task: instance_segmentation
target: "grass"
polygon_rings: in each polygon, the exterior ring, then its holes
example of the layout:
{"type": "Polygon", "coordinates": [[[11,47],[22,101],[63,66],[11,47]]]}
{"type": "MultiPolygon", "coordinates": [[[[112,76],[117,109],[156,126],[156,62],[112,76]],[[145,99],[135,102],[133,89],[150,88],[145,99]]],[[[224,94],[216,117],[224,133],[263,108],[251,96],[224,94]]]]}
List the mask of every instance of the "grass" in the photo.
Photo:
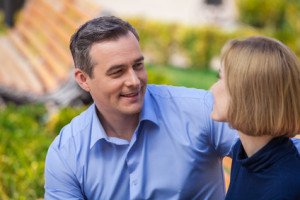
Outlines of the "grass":
{"type": "Polygon", "coordinates": [[[204,89],[208,90],[217,80],[217,76],[218,72],[210,70],[207,70],[191,68],[186,69],[170,66],[154,65],[148,64],[147,66],[147,70],[156,73],[163,74],[170,83],[172,85],[178,86],[182,86],[194,88],[204,89]]]}

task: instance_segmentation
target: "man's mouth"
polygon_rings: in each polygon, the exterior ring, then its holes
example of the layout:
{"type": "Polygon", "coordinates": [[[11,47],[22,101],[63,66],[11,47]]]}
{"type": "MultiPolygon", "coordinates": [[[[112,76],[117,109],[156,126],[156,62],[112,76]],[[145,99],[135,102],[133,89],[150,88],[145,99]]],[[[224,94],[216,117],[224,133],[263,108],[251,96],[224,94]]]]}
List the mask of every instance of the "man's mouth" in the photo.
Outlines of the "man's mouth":
{"type": "Polygon", "coordinates": [[[120,96],[127,97],[133,97],[138,95],[139,93],[140,92],[135,92],[133,93],[123,94],[120,96]]]}

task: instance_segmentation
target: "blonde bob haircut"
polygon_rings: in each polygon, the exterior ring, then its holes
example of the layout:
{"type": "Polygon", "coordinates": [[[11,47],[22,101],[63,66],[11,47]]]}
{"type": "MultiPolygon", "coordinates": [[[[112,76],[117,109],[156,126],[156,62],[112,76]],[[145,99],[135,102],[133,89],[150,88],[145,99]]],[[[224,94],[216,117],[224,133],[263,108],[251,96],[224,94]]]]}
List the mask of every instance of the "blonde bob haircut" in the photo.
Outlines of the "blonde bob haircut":
{"type": "Polygon", "coordinates": [[[271,135],[275,137],[284,135],[290,137],[300,133],[300,64],[295,54],[285,45],[277,40],[271,38],[260,36],[255,36],[242,40],[231,40],[222,48],[221,62],[224,67],[225,83],[226,89],[229,93],[228,121],[232,128],[236,129],[248,135],[254,136],[271,135]]]}

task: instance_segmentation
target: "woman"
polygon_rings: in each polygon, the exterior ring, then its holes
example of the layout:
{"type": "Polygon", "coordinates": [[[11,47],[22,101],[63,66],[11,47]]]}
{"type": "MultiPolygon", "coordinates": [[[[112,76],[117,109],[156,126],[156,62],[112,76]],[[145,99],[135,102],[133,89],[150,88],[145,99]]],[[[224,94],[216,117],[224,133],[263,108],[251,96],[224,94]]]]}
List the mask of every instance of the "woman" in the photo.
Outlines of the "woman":
{"type": "Polygon", "coordinates": [[[229,42],[223,47],[221,61],[221,65],[219,80],[212,88],[215,103],[211,116],[212,119],[218,121],[227,121],[233,129],[237,129],[240,139],[233,148],[233,155],[231,173],[231,180],[226,199],[235,200],[247,199],[251,200],[266,199],[266,200],[283,199],[300,200],[300,158],[298,152],[290,138],[300,133],[300,65],[299,61],[293,52],[286,46],[277,40],[261,36],[255,37],[250,37],[244,40],[233,40],[229,42]]]}

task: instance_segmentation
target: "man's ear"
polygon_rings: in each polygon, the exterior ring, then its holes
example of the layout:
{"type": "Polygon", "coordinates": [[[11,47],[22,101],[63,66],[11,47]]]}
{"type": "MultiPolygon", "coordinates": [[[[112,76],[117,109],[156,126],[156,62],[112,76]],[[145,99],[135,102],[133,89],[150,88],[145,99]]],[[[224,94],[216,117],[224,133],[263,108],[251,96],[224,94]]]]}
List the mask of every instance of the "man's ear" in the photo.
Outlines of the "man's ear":
{"type": "Polygon", "coordinates": [[[79,85],[82,89],[88,92],[90,91],[89,84],[88,86],[87,79],[89,78],[87,74],[81,70],[77,68],[76,67],[74,74],[75,79],[79,85]]]}

